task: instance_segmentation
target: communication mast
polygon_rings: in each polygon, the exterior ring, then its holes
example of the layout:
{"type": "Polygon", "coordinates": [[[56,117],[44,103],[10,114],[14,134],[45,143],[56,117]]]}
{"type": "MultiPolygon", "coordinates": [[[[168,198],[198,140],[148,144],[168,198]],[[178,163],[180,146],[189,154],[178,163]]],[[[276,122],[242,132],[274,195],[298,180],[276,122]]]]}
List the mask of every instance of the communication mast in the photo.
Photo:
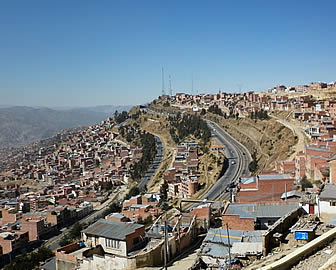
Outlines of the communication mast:
{"type": "Polygon", "coordinates": [[[164,69],[162,66],[162,96],[166,95],[165,94],[165,90],[164,75],[164,69]]]}
{"type": "Polygon", "coordinates": [[[172,92],[171,81],[171,77],[169,74],[169,95],[172,96],[173,95],[172,92]]]}

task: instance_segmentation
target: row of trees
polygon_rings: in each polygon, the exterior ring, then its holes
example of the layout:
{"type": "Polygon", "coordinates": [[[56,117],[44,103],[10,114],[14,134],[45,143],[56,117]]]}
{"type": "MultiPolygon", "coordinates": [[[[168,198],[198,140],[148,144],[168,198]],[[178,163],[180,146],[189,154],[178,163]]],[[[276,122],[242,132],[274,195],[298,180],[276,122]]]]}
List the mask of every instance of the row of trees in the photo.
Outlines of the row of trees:
{"type": "Polygon", "coordinates": [[[114,116],[115,121],[119,124],[123,122],[127,119],[129,118],[127,111],[124,111],[120,113],[117,112],[119,111],[115,111],[114,116]]]}
{"type": "Polygon", "coordinates": [[[252,112],[250,113],[250,117],[251,119],[262,120],[268,120],[269,118],[267,111],[266,111],[262,109],[260,110],[256,110],[258,111],[252,112]]]}
{"type": "Polygon", "coordinates": [[[197,139],[201,139],[204,142],[208,142],[211,136],[210,130],[206,123],[200,116],[194,115],[187,115],[185,114],[182,116],[179,114],[175,116],[170,116],[168,119],[170,123],[171,128],[170,129],[170,133],[173,139],[177,143],[179,143],[189,136],[193,136],[197,139]]]}
{"type": "Polygon", "coordinates": [[[30,253],[26,253],[17,257],[9,264],[4,267],[4,270],[27,270],[36,269],[36,267],[38,267],[40,263],[54,256],[54,253],[49,249],[45,247],[40,247],[38,250],[30,253]]]}
{"type": "Polygon", "coordinates": [[[79,222],[76,222],[71,229],[70,232],[63,236],[60,242],[60,246],[65,246],[73,242],[81,237],[81,232],[83,229],[84,225],[79,222]]]}
{"type": "Polygon", "coordinates": [[[139,136],[141,136],[142,156],[140,160],[132,165],[130,174],[133,179],[140,179],[144,176],[148,169],[150,165],[153,161],[155,157],[157,149],[156,148],[156,143],[154,135],[151,134],[146,132],[144,132],[139,136]]]}
{"type": "Polygon", "coordinates": [[[222,116],[223,116],[223,112],[222,111],[218,106],[219,105],[214,104],[214,105],[209,106],[208,111],[209,112],[222,116]]]}

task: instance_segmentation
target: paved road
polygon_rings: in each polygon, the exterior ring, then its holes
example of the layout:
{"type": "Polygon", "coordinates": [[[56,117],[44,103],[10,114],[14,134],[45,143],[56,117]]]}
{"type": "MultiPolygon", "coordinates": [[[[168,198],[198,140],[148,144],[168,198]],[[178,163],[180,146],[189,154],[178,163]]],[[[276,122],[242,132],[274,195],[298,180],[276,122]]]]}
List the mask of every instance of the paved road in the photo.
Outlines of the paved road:
{"type": "Polygon", "coordinates": [[[141,190],[145,189],[148,183],[155,174],[161,163],[163,156],[163,145],[161,140],[158,136],[154,135],[155,136],[157,151],[156,155],[153,161],[153,162],[145,175],[141,181],[138,185],[138,188],[141,190]]]}
{"type": "Polygon", "coordinates": [[[246,148],[227,133],[220,127],[215,123],[211,121],[207,121],[208,125],[211,129],[213,136],[216,138],[220,145],[226,145],[225,155],[228,159],[229,164],[227,169],[222,177],[220,177],[217,181],[203,197],[210,200],[219,199],[229,199],[230,196],[228,192],[225,192],[226,188],[229,184],[233,182],[237,183],[240,177],[249,175],[248,166],[251,160],[250,154],[246,148]]]}
{"type": "MultiPolygon", "coordinates": [[[[121,186],[114,190],[109,199],[99,206],[90,214],[79,221],[79,222],[83,224],[84,223],[89,224],[100,218],[110,203],[122,199],[126,193],[127,190],[125,186],[121,186]]],[[[44,245],[52,250],[54,250],[60,247],[60,245],[59,244],[63,236],[70,232],[71,229],[73,225],[63,230],[62,229],[62,233],[47,240],[44,244],[44,245]]]]}

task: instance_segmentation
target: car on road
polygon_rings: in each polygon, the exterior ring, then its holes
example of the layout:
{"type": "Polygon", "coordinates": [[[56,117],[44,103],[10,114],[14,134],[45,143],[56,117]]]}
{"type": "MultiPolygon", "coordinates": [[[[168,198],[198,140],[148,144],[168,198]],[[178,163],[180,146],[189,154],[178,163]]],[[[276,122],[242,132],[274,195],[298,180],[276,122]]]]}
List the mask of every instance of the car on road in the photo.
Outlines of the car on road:
{"type": "Polygon", "coordinates": [[[233,165],[237,163],[235,161],[231,161],[232,166],[233,165]]]}
{"type": "Polygon", "coordinates": [[[226,192],[227,192],[231,189],[236,187],[236,184],[233,182],[229,183],[226,187],[226,192]]]}

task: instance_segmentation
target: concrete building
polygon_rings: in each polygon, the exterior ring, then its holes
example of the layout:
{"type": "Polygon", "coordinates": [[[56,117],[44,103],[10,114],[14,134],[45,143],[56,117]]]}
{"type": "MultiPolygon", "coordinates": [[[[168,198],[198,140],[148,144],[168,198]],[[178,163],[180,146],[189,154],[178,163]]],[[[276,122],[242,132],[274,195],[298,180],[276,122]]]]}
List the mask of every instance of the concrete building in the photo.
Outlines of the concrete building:
{"type": "Polygon", "coordinates": [[[315,207],[317,211],[314,212],[316,213],[321,213],[321,214],[325,213],[332,214],[336,214],[336,185],[334,184],[325,184],[324,188],[320,194],[317,198],[317,204],[315,207]]]}
{"type": "Polygon", "coordinates": [[[90,226],[86,229],[82,231],[82,239],[84,240],[88,247],[94,247],[100,245],[106,253],[122,256],[127,256],[130,251],[135,249],[140,243],[144,241],[145,232],[145,228],[143,225],[126,223],[110,220],[104,219],[100,219],[95,223],[90,226]]]}

